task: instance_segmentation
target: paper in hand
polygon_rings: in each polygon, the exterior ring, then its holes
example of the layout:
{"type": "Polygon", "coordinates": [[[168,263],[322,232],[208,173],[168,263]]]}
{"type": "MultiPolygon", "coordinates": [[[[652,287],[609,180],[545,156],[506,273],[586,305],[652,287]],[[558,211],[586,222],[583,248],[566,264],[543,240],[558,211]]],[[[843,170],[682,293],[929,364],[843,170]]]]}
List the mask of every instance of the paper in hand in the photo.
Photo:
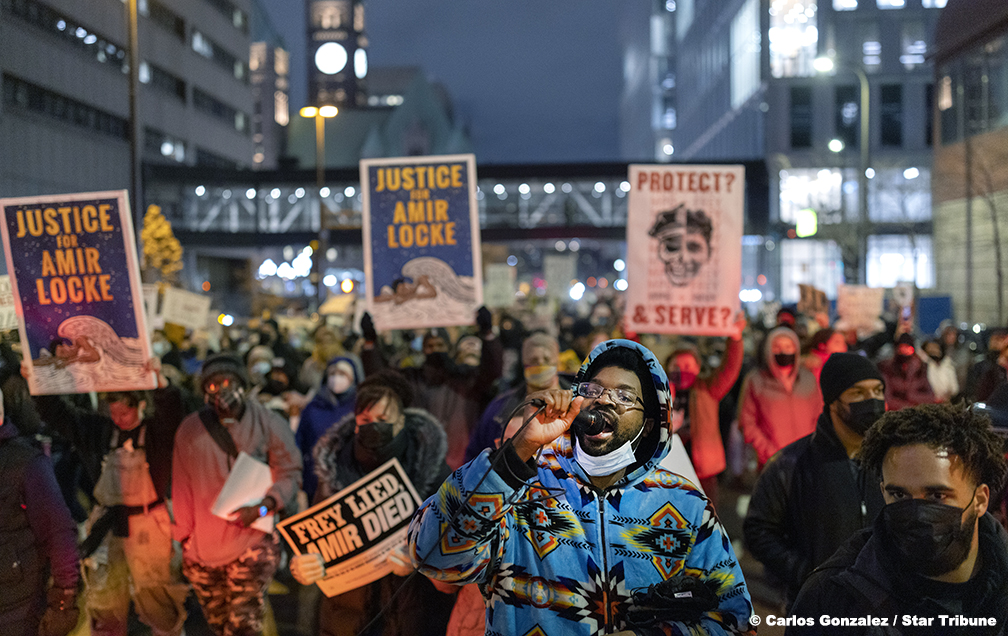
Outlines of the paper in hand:
{"type": "MultiPolygon", "coordinates": [[[[273,484],[272,473],[268,465],[241,451],[238,456],[224,485],[211,509],[211,513],[223,519],[232,520],[234,511],[240,508],[259,504],[273,484]]],[[[253,522],[250,527],[266,533],[272,533],[274,526],[274,516],[270,514],[253,522]]]]}

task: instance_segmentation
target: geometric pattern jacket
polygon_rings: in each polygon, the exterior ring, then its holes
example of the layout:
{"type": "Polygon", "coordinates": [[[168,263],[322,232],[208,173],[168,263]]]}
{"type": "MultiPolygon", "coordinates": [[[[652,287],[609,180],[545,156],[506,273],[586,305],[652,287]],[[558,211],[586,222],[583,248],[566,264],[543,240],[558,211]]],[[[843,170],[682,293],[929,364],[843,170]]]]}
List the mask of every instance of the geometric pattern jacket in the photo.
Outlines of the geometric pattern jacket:
{"type": "Polygon", "coordinates": [[[703,580],[717,592],[717,606],[703,614],[698,624],[669,621],[641,634],[752,634],[749,621],[754,609],[732,546],[708,500],[689,481],[657,466],[670,448],[668,405],[672,398],[663,369],[648,349],[630,341],[616,340],[603,343],[590,354],[576,379],[581,380],[592,360],[604,349],[616,345],[634,348],[642,355],[650,368],[661,408],[659,423],[640,447],[655,449],[647,458],[630,467],[624,478],[603,492],[596,490],[574,457],[570,434],[564,434],[542,452],[534,475],[524,483],[503,477],[508,468],[491,469],[491,461],[501,453],[482,452],[476,459],[456,470],[414,516],[409,532],[411,557],[425,576],[455,583],[479,582],[486,604],[486,634],[505,636],[601,635],[627,629],[626,614],[635,604],[634,594],[672,577],[689,576],[703,580]]]}

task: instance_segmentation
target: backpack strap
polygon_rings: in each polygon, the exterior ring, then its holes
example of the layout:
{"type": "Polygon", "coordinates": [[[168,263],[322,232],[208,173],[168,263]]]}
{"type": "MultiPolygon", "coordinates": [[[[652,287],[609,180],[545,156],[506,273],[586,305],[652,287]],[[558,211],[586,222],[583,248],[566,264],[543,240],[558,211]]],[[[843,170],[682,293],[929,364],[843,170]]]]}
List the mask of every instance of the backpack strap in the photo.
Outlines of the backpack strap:
{"type": "Polygon", "coordinates": [[[238,450],[235,442],[229,431],[221,424],[217,415],[211,407],[205,406],[198,412],[199,418],[207,431],[219,447],[229,458],[229,464],[235,460],[238,456],[238,450]]]}

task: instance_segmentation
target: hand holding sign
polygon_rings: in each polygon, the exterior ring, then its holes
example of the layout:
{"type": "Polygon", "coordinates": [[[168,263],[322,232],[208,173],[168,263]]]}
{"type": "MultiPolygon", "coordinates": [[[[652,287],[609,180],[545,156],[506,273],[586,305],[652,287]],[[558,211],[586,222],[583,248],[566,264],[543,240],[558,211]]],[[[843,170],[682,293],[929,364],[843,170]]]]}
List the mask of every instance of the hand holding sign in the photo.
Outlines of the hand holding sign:
{"type": "Polygon", "coordinates": [[[318,581],[325,577],[326,570],[324,561],[321,555],[316,553],[308,553],[293,556],[290,563],[290,570],[292,575],[298,583],[305,585],[309,585],[318,581]]]}

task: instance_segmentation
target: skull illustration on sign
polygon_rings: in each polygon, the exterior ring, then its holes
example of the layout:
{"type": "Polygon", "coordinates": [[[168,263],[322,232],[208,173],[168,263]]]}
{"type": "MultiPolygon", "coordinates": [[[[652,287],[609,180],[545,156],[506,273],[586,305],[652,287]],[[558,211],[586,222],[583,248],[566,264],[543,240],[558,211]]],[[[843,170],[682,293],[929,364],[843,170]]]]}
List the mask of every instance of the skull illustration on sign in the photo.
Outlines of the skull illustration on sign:
{"type": "Polygon", "coordinates": [[[688,210],[683,203],[673,209],[661,212],[655,217],[655,222],[649,231],[649,235],[657,240],[657,256],[664,264],[666,276],[675,287],[683,287],[689,284],[699,273],[705,263],[709,260],[711,251],[712,221],[703,210],[688,210]]]}

